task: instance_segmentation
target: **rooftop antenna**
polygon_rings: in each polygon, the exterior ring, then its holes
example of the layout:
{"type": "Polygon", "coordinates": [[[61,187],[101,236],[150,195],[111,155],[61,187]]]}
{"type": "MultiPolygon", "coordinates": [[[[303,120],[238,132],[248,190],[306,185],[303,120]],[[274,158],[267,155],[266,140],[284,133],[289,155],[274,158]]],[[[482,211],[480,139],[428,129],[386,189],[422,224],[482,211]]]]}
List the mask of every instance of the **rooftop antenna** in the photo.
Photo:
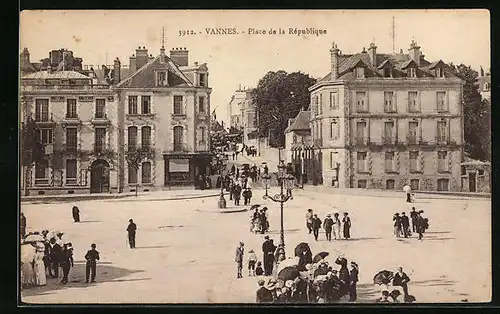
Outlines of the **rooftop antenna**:
{"type": "Polygon", "coordinates": [[[395,54],[395,40],[396,36],[395,23],[395,16],[392,16],[392,33],[391,31],[392,44],[393,54],[395,54]]]}

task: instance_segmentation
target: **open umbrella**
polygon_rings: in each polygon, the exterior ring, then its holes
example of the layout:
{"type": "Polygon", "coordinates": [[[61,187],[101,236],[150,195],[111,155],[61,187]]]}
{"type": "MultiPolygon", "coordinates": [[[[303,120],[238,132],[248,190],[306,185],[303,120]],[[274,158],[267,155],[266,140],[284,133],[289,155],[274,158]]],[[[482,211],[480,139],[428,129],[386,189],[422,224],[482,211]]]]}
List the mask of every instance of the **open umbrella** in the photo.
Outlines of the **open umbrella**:
{"type": "Polygon", "coordinates": [[[411,191],[411,187],[407,185],[406,184],[403,188],[404,191],[406,192],[410,192],[411,191]]]}
{"type": "Polygon", "coordinates": [[[294,251],[295,251],[295,256],[299,256],[300,257],[304,251],[305,252],[310,251],[310,247],[309,247],[308,243],[304,242],[300,242],[296,247],[294,251]]]}
{"type": "Polygon", "coordinates": [[[279,272],[278,275],[278,279],[285,281],[289,280],[293,280],[299,276],[300,275],[299,271],[296,266],[288,266],[290,267],[286,267],[279,272]]]}
{"type": "Polygon", "coordinates": [[[250,211],[254,210],[259,207],[261,206],[258,204],[254,204],[256,205],[252,205],[250,209],[250,211]]]}
{"type": "Polygon", "coordinates": [[[24,243],[40,242],[44,242],[45,239],[44,238],[42,235],[37,235],[31,234],[33,235],[29,235],[24,239],[24,243]]]}
{"type": "Polygon", "coordinates": [[[297,257],[291,257],[289,258],[284,260],[279,263],[277,269],[278,273],[283,269],[287,267],[296,266],[297,266],[299,262],[299,258],[297,257]]]}
{"type": "Polygon", "coordinates": [[[382,285],[380,284],[388,285],[391,281],[394,275],[394,274],[392,271],[385,270],[378,272],[373,279],[375,284],[382,285]]]}
{"type": "Polygon", "coordinates": [[[317,254],[316,254],[314,258],[313,259],[313,263],[316,263],[322,260],[330,254],[327,252],[321,252],[317,254]]]}

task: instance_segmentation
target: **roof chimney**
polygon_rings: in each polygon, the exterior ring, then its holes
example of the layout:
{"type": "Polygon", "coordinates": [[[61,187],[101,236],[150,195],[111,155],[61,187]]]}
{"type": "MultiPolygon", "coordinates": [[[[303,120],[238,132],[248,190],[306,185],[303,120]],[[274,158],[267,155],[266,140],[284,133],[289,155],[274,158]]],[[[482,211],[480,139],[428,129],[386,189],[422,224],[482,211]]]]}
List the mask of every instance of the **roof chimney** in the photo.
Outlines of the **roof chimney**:
{"type": "Polygon", "coordinates": [[[136,58],[134,53],[130,58],[129,65],[129,69],[130,73],[132,73],[136,71],[137,69],[136,62],[136,58]]]}
{"type": "Polygon", "coordinates": [[[335,80],[338,78],[339,62],[339,50],[336,45],[335,42],[332,42],[332,48],[330,49],[331,55],[331,80],[335,80]]]}
{"type": "Polygon", "coordinates": [[[119,59],[117,57],[114,61],[113,68],[113,79],[115,84],[119,83],[121,79],[121,74],[120,76],[121,68],[121,63],[119,59]]]}
{"type": "Polygon", "coordinates": [[[377,57],[376,52],[377,46],[372,42],[369,47],[368,51],[370,59],[372,66],[377,67],[377,57]]]}
{"type": "Polygon", "coordinates": [[[178,65],[179,66],[188,66],[188,60],[189,62],[188,55],[188,50],[185,48],[176,48],[170,50],[170,57],[174,63],[178,65]]]}
{"type": "Polygon", "coordinates": [[[420,48],[414,40],[413,39],[410,45],[409,54],[409,55],[412,60],[419,66],[420,66],[421,57],[421,53],[420,48]]]}
{"type": "Polygon", "coordinates": [[[136,48],[136,69],[138,69],[145,65],[149,60],[148,50],[143,46],[141,49],[140,45],[137,50],[136,48]]]}

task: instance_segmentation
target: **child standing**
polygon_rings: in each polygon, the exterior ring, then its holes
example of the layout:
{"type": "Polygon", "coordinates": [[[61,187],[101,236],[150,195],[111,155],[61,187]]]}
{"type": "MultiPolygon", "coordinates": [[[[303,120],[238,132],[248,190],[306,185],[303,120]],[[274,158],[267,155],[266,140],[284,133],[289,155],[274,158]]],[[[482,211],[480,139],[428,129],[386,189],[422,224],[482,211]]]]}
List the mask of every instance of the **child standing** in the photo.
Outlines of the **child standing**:
{"type": "Polygon", "coordinates": [[[249,252],[248,263],[249,276],[255,276],[255,266],[257,262],[257,257],[253,249],[252,248],[249,252]]]}

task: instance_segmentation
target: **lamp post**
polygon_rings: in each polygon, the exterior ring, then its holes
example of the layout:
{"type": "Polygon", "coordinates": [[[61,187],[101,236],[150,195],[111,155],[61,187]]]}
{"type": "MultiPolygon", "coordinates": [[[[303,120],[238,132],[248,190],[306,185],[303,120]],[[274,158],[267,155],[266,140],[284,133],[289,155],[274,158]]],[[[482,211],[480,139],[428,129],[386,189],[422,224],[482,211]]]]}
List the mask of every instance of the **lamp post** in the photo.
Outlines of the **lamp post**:
{"type": "MultiPolygon", "coordinates": [[[[275,202],[280,203],[280,244],[278,248],[278,262],[285,260],[285,254],[284,231],[284,224],[283,209],[284,203],[293,198],[289,190],[293,189],[294,183],[295,178],[291,174],[287,174],[287,168],[283,160],[280,160],[280,164],[278,166],[278,182],[280,186],[280,193],[273,196],[267,195],[267,187],[266,190],[266,194],[263,198],[264,200],[269,199],[275,202]]],[[[268,182],[266,177],[266,183],[268,182]]]]}
{"type": "Polygon", "coordinates": [[[225,161],[222,157],[222,154],[218,153],[220,154],[217,154],[217,160],[219,173],[221,185],[220,196],[218,201],[218,205],[219,209],[225,209],[227,205],[224,197],[224,193],[223,188],[224,190],[223,177],[223,171],[226,165],[225,166],[225,161]]]}

